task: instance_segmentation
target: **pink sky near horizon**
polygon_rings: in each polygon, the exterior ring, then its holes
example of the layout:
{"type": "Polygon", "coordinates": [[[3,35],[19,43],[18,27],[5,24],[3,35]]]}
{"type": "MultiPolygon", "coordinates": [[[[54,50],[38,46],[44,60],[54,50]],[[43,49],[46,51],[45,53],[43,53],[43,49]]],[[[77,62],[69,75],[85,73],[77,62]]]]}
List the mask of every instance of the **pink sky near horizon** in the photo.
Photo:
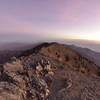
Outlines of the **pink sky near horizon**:
{"type": "MultiPolygon", "coordinates": [[[[47,38],[50,39],[54,38],[57,39],[63,38],[64,39],[70,38],[71,39],[82,39],[91,40],[100,41],[100,0],[0,0],[0,36],[9,41],[9,39],[6,34],[13,34],[13,39],[17,34],[17,38],[20,37],[20,34],[25,38],[21,40],[26,40],[26,39],[31,37],[30,41],[32,40],[32,36],[34,40],[35,39],[39,40],[47,38]]],[[[2,39],[1,37],[0,40],[2,39]]]]}

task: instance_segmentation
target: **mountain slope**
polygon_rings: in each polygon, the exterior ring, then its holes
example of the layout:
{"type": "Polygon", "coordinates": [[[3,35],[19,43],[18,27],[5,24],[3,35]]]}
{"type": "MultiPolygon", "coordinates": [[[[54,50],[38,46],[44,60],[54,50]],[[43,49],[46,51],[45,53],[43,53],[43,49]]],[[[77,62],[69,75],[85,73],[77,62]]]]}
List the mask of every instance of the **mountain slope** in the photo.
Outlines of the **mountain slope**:
{"type": "Polygon", "coordinates": [[[66,65],[70,65],[69,66],[77,68],[77,70],[81,70],[81,68],[85,70],[87,72],[92,72],[93,73],[94,72],[95,74],[98,69],[98,67],[92,62],[86,58],[77,53],[76,51],[68,47],[63,46],[65,45],[62,45],[55,43],[51,45],[50,45],[47,47],[43,47],[39,52],[43,54],[58,60],[64,64],[66,65]]]}
{"type": "Polygon", "coordinates": [[[100,76],[99,67],[94,64],[94,63],[83,57],[74,50],[70,48],[60,44],[56,43],[45,43],[38,46],[37,47],[24,52],[19,57],[14,60],[10,61],[10,62],[0,66],[0,100],[99,100],[100,98],[100,76]]]}
{"type": "Polygon", "coordinates": [[[89,59],[99,66],[100,66],[100,53],[98,52],[93,51],[87,48],[83,48],[72,45],[70,45],[68,46],[75,50],[83,56],[89,59]]]}

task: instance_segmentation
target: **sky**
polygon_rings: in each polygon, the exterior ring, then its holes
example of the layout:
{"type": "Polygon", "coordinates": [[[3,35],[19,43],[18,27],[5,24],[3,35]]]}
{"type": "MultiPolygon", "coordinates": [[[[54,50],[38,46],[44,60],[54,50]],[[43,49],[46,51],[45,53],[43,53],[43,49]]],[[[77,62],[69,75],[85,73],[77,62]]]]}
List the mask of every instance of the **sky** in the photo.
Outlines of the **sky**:
{"type": "Polygon", "coordinates": [[[65,39],[63,40],[71,39],[88,40],[92,40],[100,43],[100,0],[0,0],[0,42],[17,41],[27,41],[25,42],[36,40],[48,40],[65,39]]]}

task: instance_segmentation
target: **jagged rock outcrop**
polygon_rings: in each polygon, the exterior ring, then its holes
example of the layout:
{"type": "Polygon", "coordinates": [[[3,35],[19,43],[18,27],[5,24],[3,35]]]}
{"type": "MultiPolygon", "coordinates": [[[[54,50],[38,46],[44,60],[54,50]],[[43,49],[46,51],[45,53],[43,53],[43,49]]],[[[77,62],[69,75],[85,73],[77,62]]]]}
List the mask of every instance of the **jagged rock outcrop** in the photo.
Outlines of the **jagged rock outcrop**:
{"type": "Polygon", "coordinates": [[[40,54],[36,54],[38,55],[33,55],[26,58],[22,60],[16,59],[16,60],[9,63],[6,63],[3,67],[3,73],[1,68],[0,85],[0,96],[2,100],[46,100],[48,97],[50,92],[48,83],[49,85],[50,83],[48,81],[49,77],[51,78],[54,74],[53,70],[55,69],[54,64],[51,60],[49,60],[50,58],[43,56],[40,54]]]}

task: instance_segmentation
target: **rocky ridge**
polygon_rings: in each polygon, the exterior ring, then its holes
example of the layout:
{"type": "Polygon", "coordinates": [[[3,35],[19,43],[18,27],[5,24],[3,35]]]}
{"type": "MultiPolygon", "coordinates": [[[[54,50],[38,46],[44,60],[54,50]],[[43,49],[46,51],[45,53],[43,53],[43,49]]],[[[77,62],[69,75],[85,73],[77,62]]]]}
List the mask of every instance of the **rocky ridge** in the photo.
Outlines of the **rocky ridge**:
{"type": "Polygon", "coordinates": [[[68,48],[63,45],[57,43],[53,43],[47,44],[49,43],[45,43],[37,47],[27,51],[23,53],[17,58],[13,58],[12,61],[8,62],[3,65],[0,66],[0,100],[99,100],[100,96],[100,79],[99,74],[100,76],[99,68],[94,63],[83,57],[72,49],[68,48]]]}

